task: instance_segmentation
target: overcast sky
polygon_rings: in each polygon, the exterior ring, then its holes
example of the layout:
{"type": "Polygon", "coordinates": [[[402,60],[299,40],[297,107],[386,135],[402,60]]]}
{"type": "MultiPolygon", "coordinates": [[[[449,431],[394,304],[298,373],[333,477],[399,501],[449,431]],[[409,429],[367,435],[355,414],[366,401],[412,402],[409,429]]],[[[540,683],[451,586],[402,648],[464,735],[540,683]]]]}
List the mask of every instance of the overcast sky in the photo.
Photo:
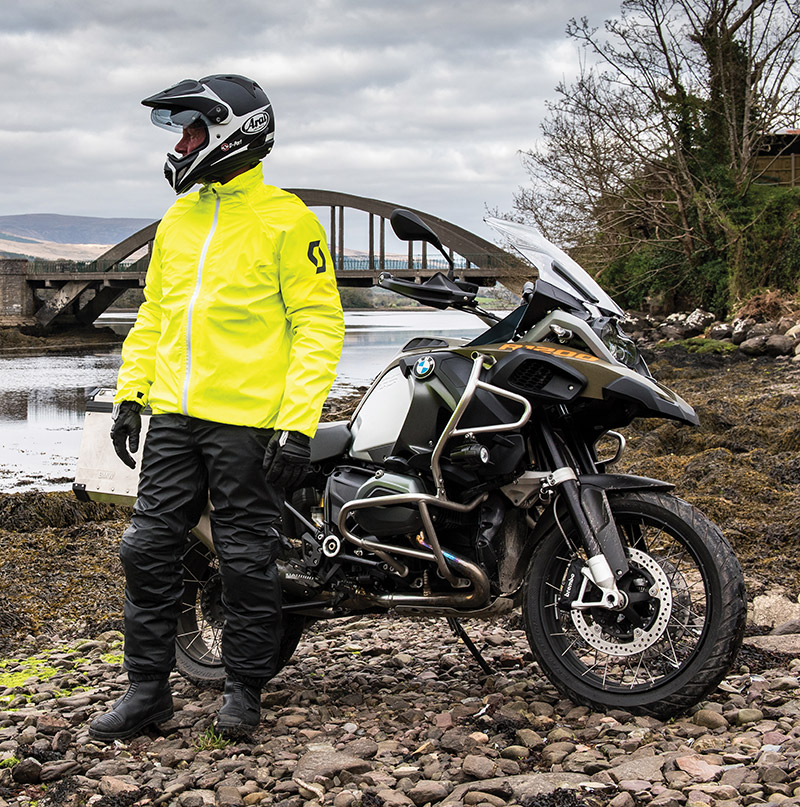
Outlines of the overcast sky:
{"type": "Polygon", "coordinates": [[[243,73],[257,80],[270,96],[276,116],[276,146],[265,162],[266,181],[284,187],[317,187],[368,196],[418,208],[492,238],[482,221],[486,207],[511,210],[513,192],[527,180],[518,151],[534,144],[545,106],[559,80],[575,74],[578,52],[563,34],[568,18],[586,15],[596,25],[619,10],[618,0],[473,0],[292,0],[241,0],[236,4],[207,0],[171,4],[162,0],[5,0],[0,7],[0,214],[39,213],[159,218],[175,197],[162,175],[165,152],[174,146],[172,135],[151,125],[141,99],[184,78],[223,72],[243,73]]]}

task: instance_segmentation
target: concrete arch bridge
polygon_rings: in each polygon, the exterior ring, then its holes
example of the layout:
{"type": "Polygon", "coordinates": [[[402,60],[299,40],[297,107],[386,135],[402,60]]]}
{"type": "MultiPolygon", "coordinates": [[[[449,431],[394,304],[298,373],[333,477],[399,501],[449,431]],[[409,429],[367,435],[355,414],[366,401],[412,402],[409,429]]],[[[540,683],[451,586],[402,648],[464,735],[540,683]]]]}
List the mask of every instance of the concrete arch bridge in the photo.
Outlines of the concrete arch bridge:
{"type": "MultiPolygon", "coordinates": [[[[33,324],[45,329],[57,322],[90,324],[128,289],[142,288],[158,221],[126,239],[90,263],[76,264],[71,262],[8,260],[0,263],[0,324],[33,324]],[[144,250],[145,254],[137,259],[130,260],[144,250]]],[[[323,223],[328,223],[329,244],[339,286],[369,287],[376,284],[382,271],[407,279],[423,280],[438,270],[447,271],[447,263],[436,249],[429,255],[427,243],[409,243],[406,258],[386,253],[387,221],[393,210],[402,205],[338,192],[313,189],[292,189],[310,208],[329,207],[328,217],[317,212],[323,223]],[[367,214],[367,250],[358,256],[347,254],[345,248],[345,218],[349,210],[367,214]]],[[[531,267],[496,245],[452,223],[420,211],[414,210],[438,235],[456,264],[456,275],[482,286],[492,286],[498,282],[518,294],[531,273],[531,267]]]]}

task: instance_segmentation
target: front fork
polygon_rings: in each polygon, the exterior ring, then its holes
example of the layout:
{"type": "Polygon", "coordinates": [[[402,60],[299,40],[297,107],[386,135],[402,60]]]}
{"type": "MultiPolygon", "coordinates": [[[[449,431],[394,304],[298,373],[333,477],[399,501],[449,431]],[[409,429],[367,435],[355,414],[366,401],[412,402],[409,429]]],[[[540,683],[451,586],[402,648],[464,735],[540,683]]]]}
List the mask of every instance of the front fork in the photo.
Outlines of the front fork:
{"type": "Polygon", "coordinates": [[[587,586],[580,586],[580,594],[572,604],[572,608],[583,608],[602,607],[614,610],[623,610],[627,605],[627,596],[617,587],[617,581],[629,571],[628,561],[604,489],[579,484],[576,472],[568,463],[566,458],[547,423],[541,422],[540,427],[542,442],[548,453],[554,469],[545,482],[544,490],[549,489],[562,496],[567,510],[580,536],[587,558],[587,564],[580,570],[584,577],[600,590],[600,600],[588,602],[583,599],[587,586]]]}

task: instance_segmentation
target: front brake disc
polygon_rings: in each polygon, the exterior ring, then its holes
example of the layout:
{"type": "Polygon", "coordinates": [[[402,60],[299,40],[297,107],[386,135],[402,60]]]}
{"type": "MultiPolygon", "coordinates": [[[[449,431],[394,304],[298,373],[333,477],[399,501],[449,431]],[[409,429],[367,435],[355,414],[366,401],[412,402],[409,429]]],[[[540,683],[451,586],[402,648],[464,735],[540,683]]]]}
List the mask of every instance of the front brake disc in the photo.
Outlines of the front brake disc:
{"type": "Polygon", "coordinates": [[[646,628],[633,628],[631,640],[621,641],[597,621],[591,618],[591,612],[581,609],[571,610],[570,616],[576,629],[581,636],[593,649],[612,656],[629,656],[642,652],[653,645],[661,639],[669,624],[673,602],[671,585],[664,569],[651,555],[636,549],[628,548],[628,558],[632,567],[638,568],[648,574],[652,582],[648,593],[655,607],[655,611],[646,628]]]}

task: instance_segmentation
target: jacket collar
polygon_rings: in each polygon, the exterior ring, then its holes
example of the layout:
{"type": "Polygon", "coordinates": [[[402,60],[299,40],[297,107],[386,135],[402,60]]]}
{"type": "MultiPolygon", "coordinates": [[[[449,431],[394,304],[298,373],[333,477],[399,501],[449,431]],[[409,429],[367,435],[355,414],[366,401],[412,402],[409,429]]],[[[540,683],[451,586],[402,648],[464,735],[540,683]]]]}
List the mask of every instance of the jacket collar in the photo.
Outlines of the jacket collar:
{"type": "Polygon", "coordinates": [[[247,193],[256,186],[263,185],[263,164],[260,161],[256,166],[238,175],[226,183],[214,182],[209,183],[202,186],[200,192],[201,196],[211,193],[223,197],[247,193]]]}

